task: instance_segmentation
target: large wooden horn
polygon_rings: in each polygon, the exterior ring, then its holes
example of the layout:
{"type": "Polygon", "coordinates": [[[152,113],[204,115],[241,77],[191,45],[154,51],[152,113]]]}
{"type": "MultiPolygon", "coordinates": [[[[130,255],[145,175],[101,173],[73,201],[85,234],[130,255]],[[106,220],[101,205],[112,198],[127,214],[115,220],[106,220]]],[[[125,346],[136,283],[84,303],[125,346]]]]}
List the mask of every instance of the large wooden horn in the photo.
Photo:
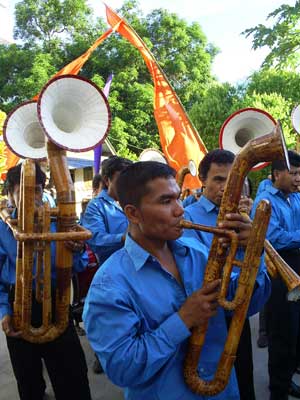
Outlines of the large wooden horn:
{"type": "MultiPolygon", "coordinates": [[[[248,141],[268,134],[276,126],[276,122],[270,114],[263,110],[256,108],[245,108],[239,110],[232,114],[226,119],[221,128],[219,138],[219,145],[221,149],[229,150],[236,154],[239,152],[248,141]]],[[[257,170],[265,167],[268,163],[263,162],[258,164],[251,169],[253,170],[257,170]]]]}
{"type": "MultiPolygon", "coordinates": [[[[18,221],[11,221],[10,226],[18,243],[18,256],[16,262],[17,267],[14,309],[14,325],[16,329],[22,331],[22,336],[25,340],[35,343],[44,343],[55,339],[65,330],[68,325],[70,297],[70,286],[73,257],[71,250],[66,247],[63,242],[70,240],[87,240],[92,234],[76,223],[77,219],[75,207],[75,193],[74,186],[67,164],[66,149],[77,151],[82,151],[90,149],[103,142],[109,130],[111,120],[109,107],[106,99],[102,92],[91,82],[82,78],[71,76],[63,76],[53,79],[43,88],[38,103],[38,116],[35,102],[32,111],[33,116],[26,125],[30,135],[36,125],[40,133],[43,130],[50,140],[46,140],[46,155],[49,159],[49,163],[57,194],[57,208],[55,212],[57,219],[57,232],[49,232],[50,224],[50,211],[46,204],[38,209],[38,220],[35,211],[35,166],[32,160],[26,160],[22,169],[22,178],[20,184],[20,201],[18,221]],[[39,290],[36,297],[42,301],[43,315],[41,327],[36,328],[31,325],[32,279],[36,279],[39,290]],[[56,287],[52,287],[51,273],[50,248],[51,241],[56,241],[56,287]],[[33,276],[34,264],[34,253],[38,253],[38,257],[41,261],[37,263],[39,273],[33,276]],[[55,319],[52,323],[52,306],[51,296],[55,288],[55,319]]],[[[32,158],[32,145],[28,154],[22,153],[22,157],[32,158]]],[[[1,213],[6,222],[10,223],[5,213],[1,213]]],[[[15,153],[19,152],[14,146],[10,146],[15,153]]],[[[20,131],[22,126],[19,121],[20,131]]]]}
{"type": "MultiPolygon", "coordinates": [[[[201,378],[198,372],[199,359],[202,351],[208,326],[208,322],[197,328],[193,328],[184,365],[184,374],[185,382],[195,394],[211,397],[221,392],[227,385],[234,362],[240,336],[246,316],[252,293],[255,287],[255,282],[270,215],[271,207],[268,201],[263,200],[259,204],[253,221],[253,225],[243,261],[235,260],[235,252],[238,243],[236,239],[232,236],[232,245],[229,250],[222,247],[217,235],[214,235],[204,276],[203,286],[217,279],[222,279],[218,302],[226,309],[234,312],[227,339],[217,368],[214,377],[208,381],[201,378]],[[233,265],[239,266],[241,271],[234,299],[230,301],[226,298],[228,290],[228,286],[233,265]]],[[[285,142],[279,121],[270,133],[249,141],[236,156],[226,183],[217,222],[222,221],[227,213],[237,212],[243,184],[245,178],[253,166],[262,161],[284,160],[289,170],[289,162],[285,142]]],[[[197,229],[196,226],[187,225],[181,220],[181,227],[197,229]]],[[[233,231],[228,233],[232,235],[233,231]]]]}

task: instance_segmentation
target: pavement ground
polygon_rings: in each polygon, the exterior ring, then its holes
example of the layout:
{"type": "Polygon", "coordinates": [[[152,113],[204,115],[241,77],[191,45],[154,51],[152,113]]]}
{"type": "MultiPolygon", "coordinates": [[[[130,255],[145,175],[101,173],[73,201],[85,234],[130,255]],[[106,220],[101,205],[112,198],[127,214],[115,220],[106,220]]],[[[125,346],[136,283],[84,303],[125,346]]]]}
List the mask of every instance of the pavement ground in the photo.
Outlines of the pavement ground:
{"type": "MultiPolygon", "coordinates": [[[[92,367],[94,360],[94,354],[88,343],[86,336],[81,336],[80,339],[84,349],[87,360],[89,371],[89,378],[92,395],[93,400],[121,400],[124,398],[122,390],[111,383],[104,374],[99,375],[93,374],[92,367]]],[[[254,367],[254,375],[256,396],[256,400],[268,400],[269,395],[268,386],[267,357],[267,349],[259,349],[256,344],[258,333],[258,314],[250,319],[251,325],[253,349],[254,367]]],[[[0,333],[0,399],[11,400],[18,400],[18,393],[7,350],[5,337],[2,331],[0,333]]],[[[46,375],[47,385],[47,400],[54,400],[55,398],[51,389],[51,385],[46,375]]],[[[294,375],[294,381],[300,385],[300,375],[294,375]]],[[[295,398],[291,397],[288,399],[292,400],[295,398]]]]}

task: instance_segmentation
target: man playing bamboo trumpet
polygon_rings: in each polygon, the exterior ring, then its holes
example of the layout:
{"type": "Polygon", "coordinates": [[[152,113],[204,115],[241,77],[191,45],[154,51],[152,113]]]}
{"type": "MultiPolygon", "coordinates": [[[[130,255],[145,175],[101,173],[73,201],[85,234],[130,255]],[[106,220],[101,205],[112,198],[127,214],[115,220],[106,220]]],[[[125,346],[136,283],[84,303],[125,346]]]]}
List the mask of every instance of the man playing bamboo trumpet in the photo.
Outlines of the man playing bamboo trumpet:
{"type": "MultiPolygon", "coordinates": [[[[185,208],[185,218],[195,223],[199,223],[211,226],[216,226],[219,210],[224,192],[226,181],[231,169],[235,156],[231,151],[220,149],[214,149],[206,154],[199,166],[199,177],[203,184],[203,193],[199,200],[185,208]]],[[[240,341],[235,364],[235,370],[237,377],[241,400],[255,400],[254,382],[253,375],[253,367],[251,335],[249,319],[246,319],[240,341]]],[[[213,236],[210,232],[196,231],[193,232],[185,230],[184,236],[189,236],[194,235],[205,245],[210,249],[213,236]]],[[[251,199],[244,198],[240,201],[239,210],[249,214],[251,209],[251,199]]],[[[226,312],[227,325],[229,326],[231,321],[230,313],[226,312]]]]}
{"type": "MultiPolygon", "coordinates": [[[[300,399],[300,387],[291,380],[299,359],[297,352],[297,343],[299,332],[300,302],[288,302],[287,297],[287,288],[283,281],[280,277],[272,278],[272,290],[270,298],[266,305],[265,313],[268,342],[269,361],[268,359],[270,400],[287,400],[289,394],[300,399]]],[[[272,163],[272,184],[267,186],[264,191],[260,192],[255,199],[253,210],[254,211],[259,201],[263,198],[269,200],[272,206],[272,212],[267,234],[267,238],[279,254],[296,273],[300,274],[300,196],[298,192],[298,187],[300,183],[300,156],[296,152],[288,151],[290,166],[290,172],[282,161],[277,160],[272,163]]]]}
{"type": "MultiPolygon", "coordinates": [[[[81,400],[91,400],[87,372],[87,367],[85,357],[76,332],[71,320],[65,331],[54,340],[44,343],[32,343],[21,338],[22,332],[14,330],[12,319],[13,302],[15,293],[17,244],[12,232],[5,222],[0,219],[0,315],[2,328],[6,336],[9,353],[14,373],[17,381],[20,400],[43,400],[45,392],[45,383],[42,371],[42,360],[44,360],[54,391],[56,400],[76,399],[81,400]]],[[[14,199],[14,204],[19,207],[21,164],[10,169],[7,174],[6,185],[10,197],[14,199]]],[[[45,182],[45,175],[36,163],[35,202],[37,206],[41,204],[43,189],[45,182]]],[[[31,322],[34,327],[40,326],[42,321],[42,304],[38,302],[33,293],[32,298],[32,309],[31,322]]],[[[74,265],[74,270],[79,271],[84,268],[87,258],[81,258],[80,250],[82,250],[83,244],[79,243],[68,242],[67,245],[73,248],[78,247],[73,259],[74,265]]],[[[52,282],[56,282],[55,259],[55,245],[52,241],[51,248],[51,272],[52,282]]],[[[51,222],[51,232],[56,230],[55,222],[51,222]]],[[[11,217],[17,218],[17,207],[11,217]]],[[[33,280],[33,291],[36,280],[33,280]]],[[[52,299],[56,298],[53,291],[52,299]]]]}
{"type": "MultiPolygon", "coordinates": [[[[206,379],[210,379],[213,375],[222,351],[227,332],[223,311],[217,303],[220,280],[216,280],[201,288],[207,259],[207,249],[197,241],[191,247],[181,244],[176,240],[183,234],[180,225],[184,210],[179,199],[180,191],[175,179],[175,171],[167,165],[151,161],[135,163],[122,171],[117,183],[117,191],[120,203],[129,221],[129,231],[126,237],[124,248],[113,254],[97,272],[93,281],[85,304],[84,321],[90,343],[100,359],[106,374],[116,384],[125,388],[125,398],[132,400],[180,400],[203,399],[205,397],[192,393],[183,380],[183,362],[192,328],[203,326],[210,319],[209,326],[199,365],[199,373],[206,379]]],[[[257,312],[260,305],[264,303],[269,293],[269,281],[263,264],[258,275],[257,284],[251,300],[249,312],[257,312]]],[[[237,214],[231,214],[228,220],[223,222],[223,227],[239,229],[240,235],[246,238],[251,227],[248,219],[237,214]]],[[[232,374],[226,389],[214,399],[239,400],[239,395],[236,380],[232,374]]],[[[238,274],[231,278],[229,296],[235,292],[238,274]]]]}

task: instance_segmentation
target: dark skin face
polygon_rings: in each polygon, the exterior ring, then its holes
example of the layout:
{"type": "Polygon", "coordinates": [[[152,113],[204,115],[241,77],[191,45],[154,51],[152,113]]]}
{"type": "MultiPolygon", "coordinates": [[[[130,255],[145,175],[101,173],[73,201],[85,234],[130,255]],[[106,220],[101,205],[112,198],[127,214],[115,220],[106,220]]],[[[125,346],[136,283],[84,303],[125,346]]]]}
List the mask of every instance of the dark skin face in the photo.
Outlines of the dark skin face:
{"type": "Polygon", "coordinates": [[[286,170],[281,171],[277,170],[274,171],[274,176],[275,180],[274,185],[277,189],[281,190],[285,195],[287,195],[294,192],[298,192],[300,183],[300,167],[296,167],[292,165],[290,167],[290,171],[286,170]]]}
{"type": "Polygon", "coordinates": [[[130,231],[132,238],[143,247],[149,250],[155,248],[159,249],[164,247],[167,240],[174,240],[180,237],[183,229],[178,226],[179,222],[182,218],[184,211],[181,202],[179,198],[180,194],[180,190],[174,178],[164,179],[166,178],[157,178],[147,183],[149,193],[143,197],[139,206],[127,205],[124,210],[130,222],[130,231]]]}
{"type": "Polygon", "coordinates": [[[104,177],[104,182],[107,188],[107,194],[115,200],[118,201],[118,199],[116,189],[116,183],[121,171],[117,171],[113,174],[112,178],[104,177]]]}
{"type": "MultiPolygon", "coordinates": [[[[203,193],[205,197],[217,206],[220,207],[228,175],[229,175],[232,165],[231,163],[223,164],[211,163],[209,170],[207,174],[206,178],[200,177],[203,183],[204,188],[203,193]]],[[[246,245],[251,229],[251,222],[245,214],[241,215],[237,213],[233,214],[228,214],[224,217],[227,219],[218,224],[218,226],[224,228],[237,230],[239,239],[241,245],[246,245]]],[[[252,200],[248,198],[241,198],[239,205],[239,210],[249,215],[251,208],[252,200]]],[[[226,246],[228,245],[228,241],[225,237],[218,240],[226,246]]]]}
{"type": "Polygon", "coordinates": [[[225,184],[231,168],[232,164],[221,164],[211,163],[209,170],[205,179],[201,178],[204,186],[203,195],[204,193],[205,197],[218,206],[220,206],[222,198],[224,192],[225,184]]]}

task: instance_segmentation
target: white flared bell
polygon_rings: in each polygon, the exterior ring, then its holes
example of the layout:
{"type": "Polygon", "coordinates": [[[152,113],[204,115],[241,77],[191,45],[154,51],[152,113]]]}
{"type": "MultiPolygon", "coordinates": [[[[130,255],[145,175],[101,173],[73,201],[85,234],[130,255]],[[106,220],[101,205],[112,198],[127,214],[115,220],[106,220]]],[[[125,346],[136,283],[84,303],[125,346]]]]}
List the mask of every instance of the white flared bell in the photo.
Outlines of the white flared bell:
{"type": "Polygon", "coordinates": [[[155,161],[167,164],[166,158],[164,157],[163,153],[156,149],[152,148],[148,148],[148,149],[143,150],[141,154],[139,155],[138,160],[141,161],[155,161]]]}
{"type": "MultiPolygon", "coordinates": [[[[246,108],[237,111],[228,117],[221,127],[219,138],[219,145],[221,149],[229,150],[235,154],[239,152],[248,141],[253,139],[270,133],[276,124],[276,122],[270,114],[263,110],[255,108],[246,108]]],[[[253,168],[253,170],[261,168],[268,164],[264,163],[261,163],[253,168]]]]}
{"type": "Polygon", "coordinates": [[[197,175],[197,166],[194,160],[190,160],[188,164],[188,166],[190,173],[193,177],[196,177],[197,175]]]}
{"type": "Polygon", "coordinates": [[[300,105],[296,105],[298,106],[295,106],[293,110],[292,109],[291,118],[292,124],[295,131],[299,134],[300,134],[300,105]]]}
{"type": "Polygon", "coordinates": [[[49,138],[53,142],[64,149],[76,152],[86,151],[91,149],[103,142],[109,131],[111,123],[111,112],[106,97],[98,87],[92,82],[84,78],[72,75],[63,75],[54,78],[48,82],[42,90],[38,102],[38,116],[45,133],[49,138]]]}
{"type": "Polygon", "coordinates": [[[42,128],[39,122],[37,112],[37,104],[35,100],[21,104],[9,113],[5,121],[3,129],[3,137],[5,142],[10,150],[21,158],[28,158],[37,160],[46,158],[47,154],[45,140],[46,139],[42,128]]]}

